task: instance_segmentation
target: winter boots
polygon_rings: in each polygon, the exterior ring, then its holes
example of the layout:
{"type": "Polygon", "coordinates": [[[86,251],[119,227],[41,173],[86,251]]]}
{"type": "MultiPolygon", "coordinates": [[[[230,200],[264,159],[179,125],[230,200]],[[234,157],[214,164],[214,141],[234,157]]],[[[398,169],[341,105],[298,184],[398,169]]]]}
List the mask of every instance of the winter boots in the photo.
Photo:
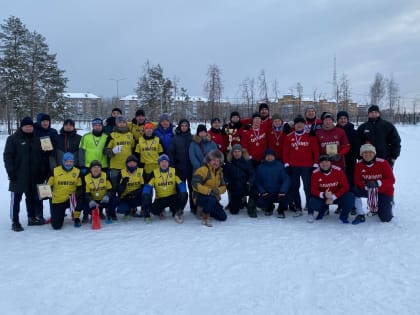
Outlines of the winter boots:
{"type": "Polygon", "coordinates": [[[16,232],[19,232],[24,231],[24,230],[22,226],[19,222],[14,222],[12,225],[11,229],[16,232]]]}

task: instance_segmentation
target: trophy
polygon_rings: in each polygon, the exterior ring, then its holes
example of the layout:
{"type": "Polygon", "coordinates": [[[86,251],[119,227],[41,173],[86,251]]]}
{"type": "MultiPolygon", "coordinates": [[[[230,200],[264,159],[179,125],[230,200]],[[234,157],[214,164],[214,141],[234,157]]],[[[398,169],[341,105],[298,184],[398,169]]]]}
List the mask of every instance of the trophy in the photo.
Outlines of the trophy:
{"type": "Polygon", "coordinates": [[[226,129],[228,137],[229,144],[227,148],[230,151],[232,148],[233,135],[236,131],[236,129],[232,129],[228,127],[226,129]]]}

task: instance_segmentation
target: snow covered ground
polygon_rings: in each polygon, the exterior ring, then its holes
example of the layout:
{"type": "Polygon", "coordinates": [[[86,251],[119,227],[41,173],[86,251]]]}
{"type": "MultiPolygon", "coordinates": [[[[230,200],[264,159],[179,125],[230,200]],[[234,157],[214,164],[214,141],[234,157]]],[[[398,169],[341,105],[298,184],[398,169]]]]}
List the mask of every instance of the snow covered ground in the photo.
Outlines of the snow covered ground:
{"type": "MultiPolygon", "coordinates": [[[[420,172],[419,160],[420,146],[419,128],[412,126],[398,126],[403,142],[402,154],[395,167],[396,178],[395,217],[391,223],[380,223],[376,217],[368,219],[366,223],[355,226],[341,224],[335,214],[313,224],[307,224],[306,217],[294,218],[288,212],[285,220],[260,215],[257,219],[250,219],[244,211],[222,223],[214,222],[214,228],[205,227],[187,211],[185,223],[179,226],[172,219],[158,220],[147,226],[140,218],[103,226],[101,230],[92,230],[88,225],[76,230],[68,217],[62,230],[56,232],[49,226],[26,226],[26,210],[22,202],[21,220],[26,231],[19,233],[10,231],[8,182],[1,158],[0,167],[0,193],[3,209],[0,213],[0,314],[233,314],[420,314],[420,228],[419,202],[420,172]]],[[[2,153],[6,137],[3,132],[0,138],[0,149],[2,153]]]]}

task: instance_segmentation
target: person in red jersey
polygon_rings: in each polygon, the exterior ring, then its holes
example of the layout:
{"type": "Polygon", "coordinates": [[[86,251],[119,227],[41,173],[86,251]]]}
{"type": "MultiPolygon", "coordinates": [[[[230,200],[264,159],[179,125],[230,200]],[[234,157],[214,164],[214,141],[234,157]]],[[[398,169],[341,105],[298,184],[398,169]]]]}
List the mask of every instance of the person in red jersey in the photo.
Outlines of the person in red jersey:
{"type": "Polygon", "coordinates": [[[211,128],[207,131],[210,136],[212,141],[216,143],[218,150],[225,154],[227,153],[227,145],[228,147],[227,140],[227,136],[223,128],[221,128],[221,122],[219,118],[216,117],[211,120],[211,128]]]}
{"type": "Polygon", "coordinates": [[[310,197],[310,180],[313,168],[318,167],[319,150],[319,146],[316,138],[309,135],[309,133],[305,131],[305,119],[301,116],[297,116],[294,120],[294,130],[285,137],[283,151],[283,161],[286,169],[291,179],[291,187],[289,193],[290,199],[296,209],[295,216],[302,216],[302,204],[299,191],[300,187],[300,179],[302,179],[307,204],[310,197]]]}
{"type": "Polygon", "coordinates": [[[342,222],[346,224],[349,223],[348,216],[354,204],[355,198],[353,193],[349,191],[349,185],[344,172],[339,167],[332,165],[328,155],[320,155],[318,162],[319,168],[312,173],[311,180],[311,197],[309,201],[308,214],[308,223],[314,223],[314,212],[317,211],[318,213],[316,220],[321,220],[331,204],[337,204],[342,210],[339,217],[342,222]]]}
{"type": "Polygon", "coordinates": [[[264,153],[267,147],[267,134],[266,129],[262,125],[261,121],[261,117],[259,113],[254,113],[252,117],[252,124],[250,128],[244,133],[241,142],[242,147],[247,150],[255,168],[259,165],[264,158],[264,153]]]}
{"type": "Polygon", "coordinates": [[[316,130],[320,129],[322,124],[322,122],[316,115],[316,111],[314,105],[310,104],[305,107],[304,111],[305,127],[305,131],[309,133],[311,135],[315,135],[316,130]]]}
{"type": "Polygon", "coordinates": [[[346,134],[344,130],[335,126],[334,123],[334,119],[332,114],[328,112],[325,112],[321,115],[322,125],[321,129],[317,130],[316,133],[320,147],[320,154],[325,154],[329,156],[331,161],[333,165],[338,166],[344,170],[345,164],[344,160],[344,156],[349,152],[350,146],[346,134]]]}
{"type": "Polygon", "coordinates": [[[241,142],[242,135],[244,131],[244,124],[241,120],[239,112],[235,111],[233,111],[230,115],[230,120],[228,124],[224,125],[224,129],[225,133],[227,136],[227,150],[230,151],[235,144],[240,144],[241,142]]]}
{"type": "Polygon", "coordinates": [[[268,147],[274,150],[276,154],[276,158],[282,161],[283,157],[282,155],[282,151],[284,139],[286,135],[283,131],[283,122],[279,114],[273,114],[272,117],[272,123],[267,132],[268,142],[268,147]]]}
{"type": "Polygon", "coordinates": [[[379,219],[383,222],[391,222],[393,215],[392,210],[395,178],[390,164],[384,159],[376,157],[376,148],[370,144],[363,144],[360,149],[360,154],[362,158],[355,166],[354,179],[355,186],[354,191],[356,198],[355,204],[357,215],[355,219],[352,223],[357,224],[365,222],[365,212],[363,211],[361,197],[367,198],[367,206],[372,214],[378,214],[379,219]]]}

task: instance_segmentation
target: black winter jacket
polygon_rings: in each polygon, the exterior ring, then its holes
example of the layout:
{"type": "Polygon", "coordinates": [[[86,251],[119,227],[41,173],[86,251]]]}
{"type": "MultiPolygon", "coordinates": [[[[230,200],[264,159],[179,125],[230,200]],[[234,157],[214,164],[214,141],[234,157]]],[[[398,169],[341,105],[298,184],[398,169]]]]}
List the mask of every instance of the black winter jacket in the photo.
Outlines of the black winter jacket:
{"type": "Polygon", "coordinates": [[[39,184],[43,182],[44,164],[41,163],[42,157],[42,152],[39,138],[32,134],[27,134],[18,129],[14,134],[8,137],[6,143],[4,151],[4,164],[10,181],[9,184],[9,191],[16,192],[30,192],[36,190],[36,184],[39,184]]]}
{"type": "Polygon", "coordinates": [[[74,154],[74,166],[78,167],[78,162],[79,146],[82,136],[77,134],[76,130],[69,132],[65,132],[61,127],[60,133],[56,136],[54,140],[55,146],[54,154],[50,156],[50,161],[49,166],[51,171],[57,166],[62,164],[62,158],[65,152],[69,152],[74,154]]]}
{"type": "Polygon", "coordinates": [[[223,167],[223,174],[229,191],[235,193],[245,193],[247,183],[249,183],[251,187],[255,184],[256,174],[251,161],[242,157],[239,159],[231,158],[223,167]]]}
{"type": "Polygon", "coordinates": [[[183,133],[178,126],[175,130],[175,136],[172,138],[168,148],[168,153],[170,160],[170,165],[176,169],[176,174],[180,179],[184,181],[188,178],[191,179],[192,175],[192,167],[189,156],[189,146],[192,140],[193,139],[189,128],[187,132],[183,133]]]}

